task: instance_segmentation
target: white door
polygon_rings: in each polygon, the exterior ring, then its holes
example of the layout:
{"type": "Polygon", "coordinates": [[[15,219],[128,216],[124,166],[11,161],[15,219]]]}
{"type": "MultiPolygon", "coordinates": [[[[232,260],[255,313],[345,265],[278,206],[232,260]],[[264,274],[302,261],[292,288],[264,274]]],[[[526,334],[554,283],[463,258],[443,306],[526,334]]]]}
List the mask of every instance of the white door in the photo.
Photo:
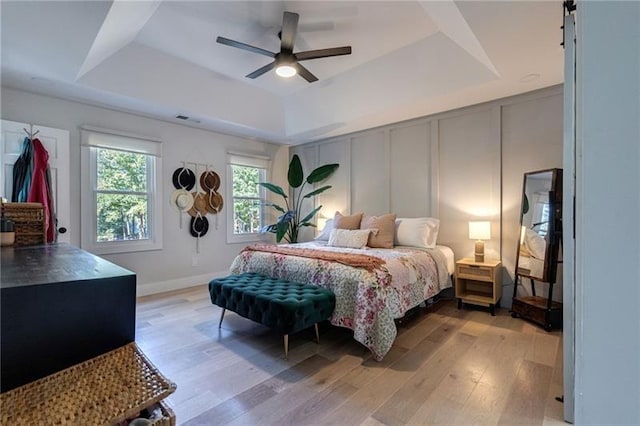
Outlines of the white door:
{"type": "MultiPolygon", "coordinates": [[[[49,164],[51,173],[54,210],[57,220],[58,242],[70,242],[70,203],[69,176],[69,131],[41,126],[33,125],[33,132],[40,131],[36,136],[42,143],[49,154],[49,164]]],[[[1,124],[0,141],[1,146],[0,155],[0,163],[2,167],[2,173],[0,173],[0,196],[10,201],[13,183],[13,165],[19,156],[21,151],[24,139],[27,135],[26,130],[31,131],[31,124],[2,120],[1,124]]],[[[79,232],[77,229],[72,232],[79,232]]]]}

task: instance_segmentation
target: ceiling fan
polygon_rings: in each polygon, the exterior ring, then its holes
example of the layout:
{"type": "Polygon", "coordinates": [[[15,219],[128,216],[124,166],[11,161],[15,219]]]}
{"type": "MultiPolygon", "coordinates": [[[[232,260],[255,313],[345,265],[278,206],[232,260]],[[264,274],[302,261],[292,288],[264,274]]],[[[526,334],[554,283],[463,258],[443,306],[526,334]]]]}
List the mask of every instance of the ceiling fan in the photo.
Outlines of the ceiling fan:
{"type": "Polygon", "coordinates": [[[244,43],[218,36],[216,41],[221,44],[242,49],[269,57],[274,58],[274,61],[246,75],[247,78],[254,79],[262,75],[275,68],[278,75],[282,77],[291,77],[298,74],[310,83],[319,79],[300,63],[301,61],[336,56],[347,55],[351,54],[351,46],[322,49],[293,53],[294,43],[298,26],[299,14],[285,11],[283,15],[283,20],[282,31],[280,32],[281,46],[280,52],[276,53],[244,43]]]}

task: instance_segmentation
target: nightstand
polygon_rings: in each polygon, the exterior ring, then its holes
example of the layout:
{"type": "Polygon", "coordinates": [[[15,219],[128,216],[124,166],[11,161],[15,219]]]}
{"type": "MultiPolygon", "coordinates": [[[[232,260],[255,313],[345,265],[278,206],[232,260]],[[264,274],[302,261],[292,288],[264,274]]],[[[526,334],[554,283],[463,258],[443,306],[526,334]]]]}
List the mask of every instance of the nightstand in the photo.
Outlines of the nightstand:
{"type": "Polygon", "coordinates": [[[476,262],[472,259],[463,259],[456,262],[455,275],[455,296],[458,300],[458,310],[465,303],[489,307],[493,316],[495,316],[495,307],[499,305],[502,294],[502,281],[501,262],[497,260],[488,260],[484,262],[476,262]]]}

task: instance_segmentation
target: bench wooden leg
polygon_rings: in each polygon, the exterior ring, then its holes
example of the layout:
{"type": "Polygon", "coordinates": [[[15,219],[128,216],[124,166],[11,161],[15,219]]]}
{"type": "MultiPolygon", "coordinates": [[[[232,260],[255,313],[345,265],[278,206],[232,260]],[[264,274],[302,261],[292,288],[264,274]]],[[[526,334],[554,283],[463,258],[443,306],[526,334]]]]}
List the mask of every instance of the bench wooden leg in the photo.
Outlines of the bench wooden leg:
{"type": "Polygon", "coordinates": [[[318,323],[315,323],[314,325],[316,337],[316,343],[320,344],[319,343],[319,336],[318,323]]]}
{"type": "Polygon", "coordinates": [[[287,360],[288,358],[288,334],[285,334],[284,337],[284,349],[285,355],[284,359],[287,360]]]}
{"type": "Polygon", "coordinates": [[[221,316],[220,319],[219,324],[219,328],[221,328],[221,327],[225,313],[226,309],[224,308],[222,308],[221,316]]]}

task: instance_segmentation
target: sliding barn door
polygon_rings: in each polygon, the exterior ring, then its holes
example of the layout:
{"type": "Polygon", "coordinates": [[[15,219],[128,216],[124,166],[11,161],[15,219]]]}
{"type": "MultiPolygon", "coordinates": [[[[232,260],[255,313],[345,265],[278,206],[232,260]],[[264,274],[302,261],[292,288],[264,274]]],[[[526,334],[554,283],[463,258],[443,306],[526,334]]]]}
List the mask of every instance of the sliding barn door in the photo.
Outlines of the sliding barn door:
{"type": "Polygon", "coordinates": [[[575,381],[574,377],[575,361],[575,240],[574,213],[576,162],[576,113],[575,90],[576,77],[575,34],[575,25],[574,16],[570,14],[565,16],[564,23],[564,40],[565,56],[564,101],[563,184],[563,331],[564,408],[564,419],[572,424],[574,420],[574,391],[575,381]]]}
{"type": "MultiPolygon", "coordinates": [[[[33,132],[40,131],[36,136],[42,143],[49,154],[49,163],[51,171],[54,210],[57,218],[58,242],[70,243],[70,201],[69,178],[69,132],[65,130],[33,125],[33,132]]],[[[10,201],[13,183],[13,165],[19,156],[21,151],[24,139],[27,135],[24,129],[31,131],[31,125],[2,119],[1,124],[0,142],[1,146],[0,153],[0,162],[2,169],[0,176],[0,195],[10,201]]],[[[79,232],[76,228],[73,232],[79,232]]]]}

